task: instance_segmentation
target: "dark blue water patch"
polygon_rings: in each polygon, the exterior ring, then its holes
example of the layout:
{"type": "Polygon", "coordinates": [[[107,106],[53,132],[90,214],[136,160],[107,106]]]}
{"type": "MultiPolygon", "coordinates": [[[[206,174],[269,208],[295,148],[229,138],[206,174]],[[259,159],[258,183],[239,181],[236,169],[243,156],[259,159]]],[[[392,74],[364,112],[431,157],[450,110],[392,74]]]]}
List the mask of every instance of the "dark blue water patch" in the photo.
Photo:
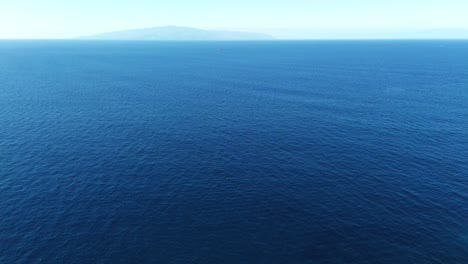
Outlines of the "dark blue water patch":
{"type": "Polygon", "coordinates": [[[467,232],[468,228],[468,43],[462,41],[236,42],[188,43],[166,42],[0,41],[0,251],[1,263],[341,263],[465,263],[468,258],[467,232]]]}

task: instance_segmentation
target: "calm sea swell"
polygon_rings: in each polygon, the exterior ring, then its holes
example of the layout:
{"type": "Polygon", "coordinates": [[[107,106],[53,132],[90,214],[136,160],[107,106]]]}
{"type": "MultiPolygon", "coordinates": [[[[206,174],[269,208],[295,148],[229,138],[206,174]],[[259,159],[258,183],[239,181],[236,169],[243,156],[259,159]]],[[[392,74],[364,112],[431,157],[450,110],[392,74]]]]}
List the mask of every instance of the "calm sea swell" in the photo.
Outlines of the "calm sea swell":
{"type": "Polygon", "coordinates": [[[190,43],[47,41],[0,41],[0,263],[383,263],[467,263],[468,253],[468,43],[463,41],[411,41],[190,43]]]}

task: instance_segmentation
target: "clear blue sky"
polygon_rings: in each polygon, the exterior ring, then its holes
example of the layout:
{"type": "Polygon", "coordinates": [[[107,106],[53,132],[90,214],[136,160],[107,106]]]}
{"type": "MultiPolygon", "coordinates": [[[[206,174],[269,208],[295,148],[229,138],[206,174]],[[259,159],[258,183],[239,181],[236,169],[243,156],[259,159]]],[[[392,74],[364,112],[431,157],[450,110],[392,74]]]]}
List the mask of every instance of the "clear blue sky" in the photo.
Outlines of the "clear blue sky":
{"type": "Polygon", "coordinates": [[[141,28],[170,25],[187,26],[209,29],[222,29],[252,31],[269,33],[281,38],[362,38],[397,37],[451,36],[468,37],[468,0],[277,0],[228,0],[108,0],[0,0],[0,38],[67,38],[124,29],[141,28]]]}

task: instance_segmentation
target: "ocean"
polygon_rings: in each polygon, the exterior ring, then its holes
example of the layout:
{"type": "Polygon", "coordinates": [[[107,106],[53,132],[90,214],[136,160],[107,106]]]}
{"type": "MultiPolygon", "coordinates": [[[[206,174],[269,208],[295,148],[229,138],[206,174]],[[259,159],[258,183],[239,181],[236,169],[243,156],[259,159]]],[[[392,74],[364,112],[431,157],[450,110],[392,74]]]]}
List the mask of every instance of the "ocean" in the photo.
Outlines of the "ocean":
{"type": "Polygon", "coordinates": [[[329,264],[468,263],[468,41],[301,41],[247,42],[166,42],[0,41],[0,263],[288,263],[329,264]]]}

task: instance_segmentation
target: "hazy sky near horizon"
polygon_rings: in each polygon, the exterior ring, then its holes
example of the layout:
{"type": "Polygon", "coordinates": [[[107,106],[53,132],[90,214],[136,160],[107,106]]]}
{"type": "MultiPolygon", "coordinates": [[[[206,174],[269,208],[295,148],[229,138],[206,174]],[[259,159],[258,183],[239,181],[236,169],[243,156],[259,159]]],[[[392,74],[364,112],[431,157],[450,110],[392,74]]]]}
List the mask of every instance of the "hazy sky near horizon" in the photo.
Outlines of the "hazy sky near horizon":
{"type": "Polygon", "coordinates": [[[330,0],[290,0],[286,1],[264,0],[238,0],[234,1],[212,0],[174,0],[168,1],[146,0],[0,0],[0,39],[41,38],[69,38],[119,30],[171,25],[196,27],[207,29],[220,29],[249,31],[269,33],[279,38],[344,38],[416,37],[433,36],[468,37],[468,0],[330,0]]]}

